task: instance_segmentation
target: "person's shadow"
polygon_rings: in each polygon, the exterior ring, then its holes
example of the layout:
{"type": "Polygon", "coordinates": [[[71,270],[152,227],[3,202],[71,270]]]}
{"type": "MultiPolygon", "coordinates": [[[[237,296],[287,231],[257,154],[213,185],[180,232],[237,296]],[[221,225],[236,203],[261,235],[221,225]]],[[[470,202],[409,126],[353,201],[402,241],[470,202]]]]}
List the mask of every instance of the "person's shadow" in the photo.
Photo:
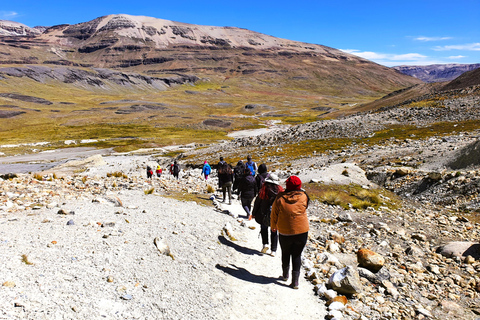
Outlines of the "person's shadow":
{"type": "Polygon", "coordinates": [[[261,275],[257,275],[250,272],[244,268],[237,267],[236,265],[225,266],[218,264],[214,267],[232,276],[244,281],[253,282],[251,283],[268,284],[273,283],[284,286],[288,286],[287,284],[279,282],[279,279],[274,277],[269,277],[261,275]]]}
{"type": "Polygon", "coordinates": [[[261,255],[261,253],[257,250],[255,250],[241,246],[233,242],[228,240],[223,236],[219,236],[218,238],[220,243],[224,245],[226,245],[233,248],[237,251],[243,254],[250,255],[261,255]]]}

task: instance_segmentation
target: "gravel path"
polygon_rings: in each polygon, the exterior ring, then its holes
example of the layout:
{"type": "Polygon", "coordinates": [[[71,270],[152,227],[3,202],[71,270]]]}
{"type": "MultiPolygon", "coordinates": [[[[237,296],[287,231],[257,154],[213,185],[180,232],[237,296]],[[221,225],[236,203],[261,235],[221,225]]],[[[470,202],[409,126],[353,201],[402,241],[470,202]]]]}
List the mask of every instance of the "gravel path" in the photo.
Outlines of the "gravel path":
{"type": "MultiPolygon", "coordinates": [[[[324,304],[313,292],[313,287],[302,278],[299,290],[293,290],[277,279],[281,271],[280,257],[260,256],[261,241],[258,237],[259,227],[253,222],[244,225],[238,220],[209,206],[200,206],[193,202],[183,202],[155,195],[146,195],[140,190],[121,190],[99,198],[95,201],[84,199],[67,200],[59,206],[68,214],[58,214],[59,208],[21,211],[0,216],[0,267],[2,271],[0,295],[0,319],[248,319],[273,318],[304,319],[323,318],[326,313],[324,304]],[[168,243],[174,259],[159,252],[154,244],[156,237],[168,243]],[[232,226],[232,233],[238,241],[231,241],[222,235],[222,228],[229,222],[232,226]],[[113,199],[119,199],[124,206],[116,208],[113,199]],[[258,227],[252,231],[248,224],[258,227]]],[[[227,208],[233,212],[243,214],[239,201],[227,208]]]]}

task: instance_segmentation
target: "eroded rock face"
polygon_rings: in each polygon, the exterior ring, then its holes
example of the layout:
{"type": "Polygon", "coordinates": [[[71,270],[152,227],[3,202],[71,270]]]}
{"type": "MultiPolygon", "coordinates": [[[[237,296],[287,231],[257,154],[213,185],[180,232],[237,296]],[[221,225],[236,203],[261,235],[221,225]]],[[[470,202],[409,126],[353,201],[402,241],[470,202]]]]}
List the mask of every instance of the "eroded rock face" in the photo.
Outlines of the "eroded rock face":
{"type": "Polygon", "coordinates": [[[34,28],[31,28],[23,24],[16,22],[4,20],[0,20],[0,36],[35,36],[40,34],[42,31],[34,28]]]}

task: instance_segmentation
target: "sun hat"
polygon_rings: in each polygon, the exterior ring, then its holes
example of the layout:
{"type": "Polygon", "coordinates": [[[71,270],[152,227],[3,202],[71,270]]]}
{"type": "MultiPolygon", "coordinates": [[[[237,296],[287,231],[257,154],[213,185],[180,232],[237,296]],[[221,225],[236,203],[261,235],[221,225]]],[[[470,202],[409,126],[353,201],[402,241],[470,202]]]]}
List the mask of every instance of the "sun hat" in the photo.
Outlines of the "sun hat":
{"type": "Polygon", "coordinates": [[[296,176],[292,175],[286,181],[286,186],[287,190],[300,190],[301,188],[302,183],[300,179],[296,176]]]}
{"type": "Polygon", "coordinates": [[[280,181],[278,176],[276,174],[272,173],[270,173],[268,177],[265,179],[265,183],[266,182],[273,184],[280,185],[280,181]]]}

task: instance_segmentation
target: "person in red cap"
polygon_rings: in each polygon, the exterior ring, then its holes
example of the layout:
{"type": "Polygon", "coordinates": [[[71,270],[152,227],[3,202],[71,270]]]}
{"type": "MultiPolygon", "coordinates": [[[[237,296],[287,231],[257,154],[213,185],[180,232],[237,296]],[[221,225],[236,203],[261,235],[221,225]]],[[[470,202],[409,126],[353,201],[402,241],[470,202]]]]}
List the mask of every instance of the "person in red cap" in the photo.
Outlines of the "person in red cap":
{"type": "Polygon", "coordinates": [[[308,236],[309,227],[309,223],[306,211],[309,203],[309,198],[305,191],[301,189],[302,183],[300,179],[296,176],[290,176],[286,181],[286,191],[279,193],[272,205],[271,218],[271,228],[273,233],[277,229],[279,233],[279,241],[282,252],[282,267],[283,273],[280,278],[284,281],[287,281],[289,276],[290,260],[292,261],[292,282],[289,286],[298,290],[301,261],[301,255],[306,244],[308,236]]]}

